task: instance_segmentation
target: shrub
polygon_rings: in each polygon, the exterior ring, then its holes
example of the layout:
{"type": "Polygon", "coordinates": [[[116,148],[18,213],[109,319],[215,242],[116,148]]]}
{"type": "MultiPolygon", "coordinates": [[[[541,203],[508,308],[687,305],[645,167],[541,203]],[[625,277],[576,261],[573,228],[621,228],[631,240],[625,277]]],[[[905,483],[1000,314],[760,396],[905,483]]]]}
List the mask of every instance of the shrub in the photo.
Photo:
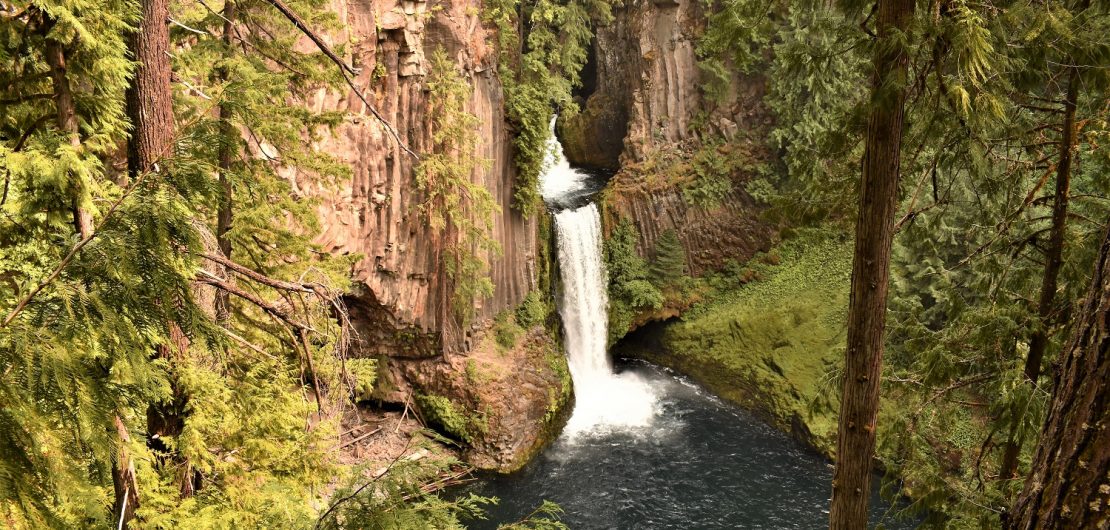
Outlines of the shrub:
{"type": "Polygon", "coordinates": [[[542,294],[538,291],[532,291],[524,299],[516,311],[516,319],[518,324],[522,327],[527,329],[543,323],[547,318],[549,311],[549,307],[542,294]]]}
{"type": "Polygon", "coordinates": [[[495,339],[498,345],[506,349],[511,348],[515,345],[519,337],[524,333],[524,329],[517,323],[514,313],[507,310],[501,312],[495,317],[493,328],[495,339]]]}
{"type": "Polygon", "coordinates": [[[431,394],[418,394],[414,398],[423,416],[430,422],[440,426],[447,433],[469,443],[472,439],[471,418],[452,401],[447,397],[431,394]]]}
{"type": "Polygon", "coordinates": [[[370,399],[372,394],[377,377],[377,360],[371,359],[360,358],[358,359],[348,359],[345,364],[348,376],[351,380],[354,389],[353,396],[356,401],[365,401],[370,399]]]}

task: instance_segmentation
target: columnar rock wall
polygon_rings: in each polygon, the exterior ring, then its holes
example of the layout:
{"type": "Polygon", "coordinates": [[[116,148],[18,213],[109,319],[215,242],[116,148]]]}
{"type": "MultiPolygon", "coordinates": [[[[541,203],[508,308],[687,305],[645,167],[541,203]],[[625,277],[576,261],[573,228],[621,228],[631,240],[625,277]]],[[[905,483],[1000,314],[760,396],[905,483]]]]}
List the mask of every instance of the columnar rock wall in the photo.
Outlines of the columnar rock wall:
{"type": "Polygon", "coordinates": [[[478,116],[478,157],[487,161],[472,172],[472,181],[489,190],[500,209],[495,215],[492,237],[502,250],[484,254],[495,289],[492,298],[477,300],[472,324],[463,329],[452,307],[453,289],[444,256],[454,234],[430,226],[420,208],[427,199],[418,190],[414,171],[419,162],[398,148],[396,140],[353,91],[320,91],[311,103],[316,109],[348,112],[345,122],[319,142],[316,148],[337,157],[351,168],[351,179],[336,186],[321,186],[302,175],[289,175],[299,193],[316,198],[321,231],[316,240],[329,253],[361,255],[352,272],[357,286],[346,298],[355,338],[351,355],[379,359],[375,397],[419,409],[422,402],[449,400],[454,411],[468,419],[465,457],[478,467],[505,471],[521,466],[553,433],[570,398],[565,361],[543,328],[530,329],[513,348],[498,347],[486,333],[491,317],[520,303],[537,285],[540,250],[538,236],[541,212],[527,220],[511,207],[516,173],[508,128],[504,115],[502,86],[496,74],[495,36],[480,23],[481,0],[334,0],[332,7],[345,29],[329,34],[330,45],[343,47],[359,72],[355,82],[410,149],[422,154],[432,150],[431,109],[437,103],[429,100],[425,85],[432,54],[442,48],[454,61],[473,90],[466,110],[478,116]]]}
{"type": "MultiPolygon", "coordinates": [[[[451,282],[444,264],[444,249],[452,234],[431,228],[418,210],[424,199],[416,188],[414,170],[417,161],[398,149],[390,133],[369,111],[352,90],[341,93],[322,91],[313,103],[319,109],[345,110],[353,114],[334,136],[323,140],[318,147],[348,163],[353,173],[351,181],[334,190],[306,189],[306,193],[320,197],[318,211],[323,230],[317,240],[330,253],[363,255],[353,271],[359,287],[348,300],[361,339],[360,354],[371,355],[424,356],[469,349],[472,330],[460,328],[451,310],[451,282]]],[[[356,81],[385,120],[392,124],[405,144],[418,153],[431,149],[430,111],[424,84],[432,52],[440,47],[455,60],[474,91],[467,109],[479,118],[479,156],[489,162],[474,171],[473,180],[488,189],[500,205],[492,235],[504,252],[486,254],[496,291],[490,299],[477,301],[476,323],[518,303],[536,285],[536,219],[526,219],[511,208],[515,172],[503,110],[501,85],[495,73],[496,52],[489,46],[492,37],[479,21],[480,0],[444,0],[428,2],[409,0],[336,0],[334,7],[346,29],[331,36],[334,44],[344,44],[360,72],[356,81]]]]}
{"type": "MultiPolygon", "coordinates": [[[[606,191],[604,203],[607,230],[620,218],[631,218],[640,232],[640,253],[650,256],[656,238],[668,229],[675,229],[686,251],[689,271],[695,275],[717,268],[728,259],[745,260],[756,252],[769,248],[774,230],[758,219],[759,208],[742,186],[750,175],[734,174],[735,188],[715,208],[702,208],[687,203],[681,193],[681,182],[664,182],[645,167],[664,165],[652,160],[684,160],[708,138],[738,139],[746,133],[761,142],[772,122],[762,100],[766,85],[762,77],[734,75],[724,101],[708,101],[699,89],[702,80],[696,52],[697,40],[705,25],[706,13],[700,0],[630,0],[614,10],[614,23],[598,30],[591,65],[597,75],[580,115],[564,120],[560,129],[569,159],[576,163],[619,170],[606,191]]],[[[764,145],[752,149],[769,158],[764,145]]]]}

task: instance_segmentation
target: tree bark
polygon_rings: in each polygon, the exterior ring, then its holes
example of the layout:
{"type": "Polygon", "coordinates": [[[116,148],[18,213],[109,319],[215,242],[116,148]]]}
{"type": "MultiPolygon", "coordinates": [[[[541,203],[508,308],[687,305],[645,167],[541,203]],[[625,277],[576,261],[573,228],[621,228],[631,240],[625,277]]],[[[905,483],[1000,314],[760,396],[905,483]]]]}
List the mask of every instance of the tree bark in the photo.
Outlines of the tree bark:
{"type": "Polygon", "coordinates": [[[141,0],[141,20],[136,31],[131,34],[129,45],[135,60],[139,63],[132,83],[127,92],[127,109],[133,128],[128,144],[128,171],[132,179],[143,173],[156,171],[155,165],[171,154],[175,132],[172,102],[171,74],[168,21],[169,13],[169,0],[141,0]]]}
{"type": "Polygon", "coordinates": [[[899,34],[907,31],[914,12],[915,0],[879,0],[877,26],[878,33],[872,78],[872,98],[862,170],[859,211],[857,220],[848,326],[847,345],[829,526],[831,530],[858,530],[867,526],[871,476],[878,408],[890,256],[897,199],[908,55],[896,43],[899,34]]]}
{"type": "MultiPolygon", "coordinates": [[[[126,92],[127,113],[132,125],[132,132],[128,142],[128,175],[133,181],[142,175],[161,171],[157,165],[172,154],[175,132],[172,97],[169,30],[167,24],[169,16],[169,0],[141,0],[141,17],[137,28],[128,35],[128,45],[133,57],[138,63],[131,83],[126,92]]],[[[176,434],[173,430],[180,432],[181,420],[176,416],[175,403],[166,406],[150,405],[147,412],[147,429],[151,446],[158,450],[159,437],[176,434]]],[[[190,341],[176,322],[171,321],[166,323],[169,333],[169,344],[159,345],[157,355],[172,361],[175,351],[179,355],[186,351],[190,341]]],[[[121,526],[127,527],[139,503],[138,497],[120,499],[117,486],[117,513],[121,513],[121,526]],[[128,502],[128,510],[120,510],[121,502],[128,502]]],[[[191,486],[182,485],[182,493],[191,493],[191,486]]],[[[173,381],[175,399],[178,394],[173,381]]],[[[175,303],[168,300],[163,303],[175,303]]]]}
{"type": "Polygon", "coordinates": [[[129,521],[134,518],[135,509],[139,506],[138,490],[134,465],[126,446],[130,441],[129,433],[122,419],[117,415],[114,419],[114,426],[121,445],[112,470],[115,499],[112,513],[120,522],[118,526],[126,528],[129,521]]]}
{"type": "Polygon", "coordinates": [[[1099,529],[1110,527],[1110,378],[1110,232],[1108,230],[1097,259],[1088,295],[1076,319],[1072,336],[1060,356],[1052,398],[1040,440],[1034,452],[1031,473],[1005,522],[1006,530],[1099,529]]]}
{"type": "MultiPolygon", "coordinates": [[[[1041,373],[1041,368],[1049,340],[1048,327],[1052,324],[1059,275],[1063,262],[1063,250],[1066,234],[1072,158],[1076,143],[1076,112],[1079,82],[1077,69],[1072,68],[1069,73],[1057,170],[1050,236],[1046,254],[1046,263],[1038,303],[1038,316],[1040,324],[1033,330],[1024,368],[1024,374],[1029,384],[1036,386],[1041,373]]],[[[1023,440],[1015,440],[1012,426],[1010,438],[1005,450],[999,476],[1003,479],[1017,478],[1018,457],[1023,440]]]]}
{"type": "MultiPolygon", "coordinates": [[[[232,113],[230,109],[225,103],[220,103],[219,110],[221,138],[218,155],[219,182],[222,193],[221,200],[217,214],[217,224],[216,237],[218,246],[222,254],[228,259],[232,259],[232,243],[228,236],[233,220],[233,187],[229,175],[234,155],[233,146],[237,144],[232,139],[238,137],[238,132],[230,120],[232,113]]],[[[229,55],[233,48],[232,35],[234,31],[233,23],[236,15],[236,7],[233,1],[227,0],[224,11],[223,41],[229,55]]],[[[217,290],[215,304],[217,321],[225,326],[230,316],[229,297],[227,291],[217,290]]],[[[226,82],[229,76],[225,68],[218,73],[220,80],[226,82]]]]}
{"type": "MultiPolygon", "coordinates": [[[[45,44],[45,58],[50,70],[56,115],[55,122],[60,131],[66,136],[71,147],[78,150],[81,145],[76,106],[72,90],[67,76],[66,55],[63,44],[55,39],[48,37],[45,44]]],[[[88,237],[93,232],[93,220],[91,214],[81,205],[82,183],[72,193],[70,208],[73,218],[74,227],[80,238],[88,237]]],[[[48,31],[54,25],[52,21],[45,23],[44,31],[48,31]]]]}

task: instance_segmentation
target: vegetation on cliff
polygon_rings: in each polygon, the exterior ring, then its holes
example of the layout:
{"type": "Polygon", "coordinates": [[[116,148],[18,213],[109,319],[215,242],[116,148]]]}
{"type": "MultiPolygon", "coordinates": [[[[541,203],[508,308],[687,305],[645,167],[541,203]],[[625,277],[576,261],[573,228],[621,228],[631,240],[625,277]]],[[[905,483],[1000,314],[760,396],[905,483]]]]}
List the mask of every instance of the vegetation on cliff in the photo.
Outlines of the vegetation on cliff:
{"type": "Polygon", "coordinates": [[[501,210],[489,190],[471,180],[473,172],[487,165],[487,161],[478,159],[475,154],[479,139],[475,129],[479,119],[465,109],[473,90],[443,49],[439,48],[430,56],[430,72],[426,80],[433,145],[431,151],[421,158],[415,172],[417,188],[424,195],[420,210],[431,227],[444,233],[450,241],[444,248],[446,269],[452,283],[452,307],[464,326],[470,323],[476,303],[492,295],[495,287],[488,273],[488,263],[480,256],[489,251],[498,253],[502,250],[493,235],[493,216],[501,210]]]}
{"type": "MultiPolygon", "coordinates": [[[[7,3],[0,21],[0,179],[0,402],[0,520],[10,528],[144,528],[364,526],[379,521],[422,521],[445,528],[458,526],[488,499],[444,500],[435,496],[441,478],[464,469],[441,459],[374,470],[343,465],[340,423],[354,404],[372,394],[381,367],[369,359],[347,359],[353,336],[341,295],[350,287],[351,256],[329,255],[311,243],[318,234],[317,204],[305,194],[351,178],[349,169],[316,147],[348,113],[311,111],[315,99],[337,89],[344,78],[366,106],[372,104],[348,78],[357,73],[341,48],[330,48],[316,31],[339,30],[336,16],[316,0],[239,0],[185,6],[164,0],[7,3]],[[349,497],[327,499],[344,482],[349,497]]],[[[428,80],[432,145],[415,177],[429,204],[423,211],[429,224],[459,235],[451,272],[468,309],[491,288],[483,261],[469,258],[477,248],[490,248],[494,205],[488,189],[473,187],[474,117],[462,111],[472,92],[455,67],[439,52],[428,80]]],[[[552,369],[554,399],[566,399],[562,372],[552,369]]],[[[556,527],[543,508],[529,525],[556,527]]],[[[530,323],[537,312],[534,302],[520,313],[530,323]]],[[[550,366],[542,351],[536,365],[550,366]]]]}
{"type": "Polygon", "coordinates": [[[572,92],[581,84],[580,73],[586,61],[593,33],[592,26],[612,21],[612,4],[605,0],[487,0],[484,5],[484,19],[497,27],[497,47],[499,51],[499,74],[505,90],[505,106],[507,118],[516,126],[513,137],[517,177],[514,187],[514,206],[527,216],[535,213],[542,203],[539,194],[539,178],[546,160],[551,118],[557,111],[570,116],[578,110],[572,92]]]}
{"type": "Polygon", "coordinates": [[[771,423],[830,455],[835,438],[836,398],[832,388],[844,336],[851,248],[849,238],[835,231],[806,230],[766,254],[760,255],[744,265],[734,263],[700,280],[704,301],[696,304],[677,320],[652,333],[659,336],[643,337],[618,346],[617,353],[639,357],[688,373],[715,393],[755,411],[771,423]],[[635,344],[646,341],[646,347],[635,344]]]}

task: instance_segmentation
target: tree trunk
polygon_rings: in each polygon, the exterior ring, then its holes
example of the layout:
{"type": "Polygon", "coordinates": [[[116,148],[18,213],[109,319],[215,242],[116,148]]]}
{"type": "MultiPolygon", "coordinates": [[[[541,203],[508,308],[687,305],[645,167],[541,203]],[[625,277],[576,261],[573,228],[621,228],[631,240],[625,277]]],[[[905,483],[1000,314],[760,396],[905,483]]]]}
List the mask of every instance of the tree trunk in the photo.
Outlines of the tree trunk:
{"type": "MultiPolygon", "coordinates": [[[[45,59],[50,69],[56,114],[55,119],[57,127],[68,139],[69,144],[75,149],[79,149],[81,145],[75,100],[67,75],[65,50],[63,44],[52,38],[47,37],[45,47],[45,59]]],[[[70,208],[75,230],[82,239],[91,236],[93,229],[93,222],[91,214],[81,206],[82,182],[72,192],[70,208]]],[[[48,31],[54,24],[49,21],[44,27],[44,31],[48,31]]]]}
{"type": "MultiPolygon", "coordinates": [[[[1041,368],[1048,343],[1048,327],[1052,324],[1059,273],[1063,263],[1063,250],[1066,233],[1072,159],[1076,141],[1076,125],[1075,121],[1079,82],[1077,69],[1072,68],[1069,74],[1065,104],[1059,160],[1057,170],[1051,229],[1038,305],[1039,324],[1032,332],[1024,373],[1029,384],[1036,386],[1041,373],[1041,368]]],[[[1012,431],[1005,450],[999,476],[1003,479],[1017,478],[1017,466],[1022,440],[1016,440],[1012,431]]]]}
{"type": "MultiPolygon", "coordinates": [[[[172,98],[169,32],[167,22],[169,15],[169,0],[141,0],[141,19],[136,30],[128,35],[128,45],[138,65],[126,94],[127,112],[132,125],[132,131],[128,143],[128,174],[131,181],[161,170],[157,165],[172,154],[175,133],[172,98]]],[[[152,404],[148,409],[147,430],[153,444],[161,436],[175,433],[165,432],[164,425],[176,425],[180,423],[161,407],[152,404]]],[[[158,355],[171,360],[173,351],[184,352],[188,347],[188,338],[177,323],[172,321],[167,323],[171,343],[158,346],[158,355]]],[[[120,489],[117,485],[117,512],[121,517],[121,525],[127,527],[139,503],[136,490],[131,497],[119,498],[120,489]],[[123,502],[128,502],[127,510],[120,509],[123,502]]]]}
{"type": "Polygon", "coordinates": [[[1076,319],[1072,336],[1060,355],[1053,394],[1040,440],[1034,452],[1031,473],[1005,522],[1006,530],[1099,529],[1110,527],[1110,378],[1110,232],[1108,230],[1097,259],[1088,296],[1076,319]]]}
{"type": "Polygon", "coordinates": [[[134,513],[139,504],[138,491],[134,465],[126,446],[130,441],[130,436],[122,419],[117,415],[114,419],[114,427],[121,444],[116,461],[113,465],[112,474],[115,499],[112,512],[119,522],[116,526],[126,528],[130,520],[134,518],[134,513]]]}
{"type": "MultiPolygon", "coordinates": [[[[232,139],[238,137],[238,131],[231,122],[231,111],[226,104],[220,103],[219,108],[221,138],[218,155],[219,181],[222,194],[217,216],[216,240],[221,253],[228,259],[232,259],[232,245],[228,236],[233,220],[233,189],[229,174],[234,156],[233,146],[237,144],[232,139]]],[[[225,3],[224,12],[223,40],[228,54],[233,48],[233,36],[236,11],[235,3],[229,0],[225,3]]],[[[228,292],[217,290],[215,302],[217,322],[226,325],[230,312],[228,292]]],[[[225,83],[228,79],[228,72],[222,68],[218,75],[225,83]]]]}
{"type": "Polygon", "coordinates": [[[830,530],[856,530],[866,528],[878,407],[890,255],[897,201],[903,116],[908,57],[900,47],[893,44],[895,34],[907,31],[914,12],[914,0],[878,0],[878,33],[872,78],[872,97],[863,165],[859,215],[857,219],[846,353],[836,458],[830,514],[830,530]]]}
{"type": "Polygon", "coordinates": [[[168,0],[141,0],[141,20],[138,29],[131,34],[129,45],[138,64],[132,83],[127,92],[127,109],[133,128],[128,144],[128,164],[129,176],[133,179],[144,173],[158,171],[154,164],[171,155],[174,136],[174,119],[172,107],[171,72],[169,49],[169,33],[166,21],[169,17],[168,0]]]}

